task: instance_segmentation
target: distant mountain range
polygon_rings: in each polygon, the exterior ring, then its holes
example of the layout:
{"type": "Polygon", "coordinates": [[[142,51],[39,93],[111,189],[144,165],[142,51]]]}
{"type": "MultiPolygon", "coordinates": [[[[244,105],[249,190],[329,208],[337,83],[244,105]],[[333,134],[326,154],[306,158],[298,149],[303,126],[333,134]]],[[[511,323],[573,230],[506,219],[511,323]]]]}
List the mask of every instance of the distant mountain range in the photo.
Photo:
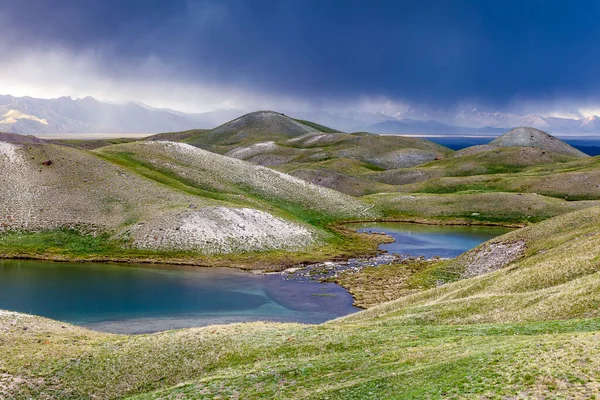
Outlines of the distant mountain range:
{"type": "MultiPolygon", "coordinates": [[[[64,97],[49,99],[0,95],[0,132],[31,134],[61,133],[157,133],[202,128],[212,128],[252,110],[223,110],[205,113],[191,114],[168,109],[160,109],[133,102],[122,104],[102,102],[91,97],[79,98],[64,97]]],[[[292,110],[280,110],[293,117],[309,120],[347,132],[366,131],[375,133],[441,135],[498,135],[515,126],[530,126],[555,134],[571,135],[600,133],[600,116],[578,119],[548,117],[532,114],[523,115],[471,108],[437,119],[425,119],[425,113],[404,114],[379,112],[299,112],[292,110]]]]}
{"type": "Polygon", "coordinates": [[[212,127],[239,115],[239,110],[229,110],[200,114],[189,114],[167,109],[158,109],[137,103],[115,104],[101,102],[91,97],[79,98],[63,97],[52,99],[40,99],[28,97],[16,97],[8,95],[0,95],[0,132],[28,134],[61,133],[151,133],[186,130],[195,128],[212,127]]]}

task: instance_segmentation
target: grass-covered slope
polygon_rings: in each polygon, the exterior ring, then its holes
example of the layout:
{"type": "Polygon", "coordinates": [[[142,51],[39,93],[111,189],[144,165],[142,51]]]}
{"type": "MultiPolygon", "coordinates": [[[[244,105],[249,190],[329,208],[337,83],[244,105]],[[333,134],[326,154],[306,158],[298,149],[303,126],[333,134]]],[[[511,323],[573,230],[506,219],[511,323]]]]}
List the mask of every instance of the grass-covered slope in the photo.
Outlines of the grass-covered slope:
{"type": "Polygon", "coordinates": [[[550,219],[493,239],[454,259],[435,264],[415,278],[434,286],[439,283],[457,281],[371,309],[350,319],[354,320],[380,317],[401,319],[408,323],[468,323],[530,321],[559,319],[600,317],[600,268],[598,262],[598,249],[600,245],[600,207],[592,207],[550,219]]]}
{"type": "Polygon", "coordinates": [[[309,183],[274,170],[205,151],[183,143],[167,142],[140,142],[130,144],[107,147],[98,150],[98,154],[122,165],[141,170],[145,168],[163,174],[181,183],[202,190],[201,194],[207,197],[211,196],[223,200],[241,199],[245,201],[262,201],[299,214],[310,215],[323,220],[350,219],[369,215],[365,210],[367,206],[355,198],[309,183]]]}
{"type": "Polygon", "coordinates": [[[371,173],[402,167],[407,168],[447,156],[451,151],[446,148],[425,140],[395,136],[383,136],[361,133],[356,134],[334,133],[315,133],[302,136],[282,142],[263,142],[230,150],[227,155],[249,161],[261,165],[270,166],[316,184],[334,189],[354,196],[392,190],[381,183],[369,178],[371,173]]]}
{"type": "MultiPolygon", "coordinates": [[[[560,140],[544,132],[531,128],[515,128],[488,144],[470,147],[454,152],[451,156],[410,168],[389,169],[385,171],[373,172],[363,177],[374,181],[391,185],[405,186],[398,189],[404,192],[418,192],[449,193],[465,190],[519,191],[532,192],[529,181],[519,179],[520,187],[512,189],[509,185],[495,184],[507,176],[502,174],[511,174],[548,169],[568,169],[569,165],[586,164],[588,156],[560,140]],[[477,184],[484,181],[483,185],[477,184]]],[[[564,192],[552,193],[548,190],[536,192],[555,196],[564,192]]]]}
{"type": "Polygon", "coordinates": [[[562,163],[577,160],[577,157],[556,152],[527,147],[511,147],[507,148],[499,147],[490,150],[468,154],[457,152],[451,157],[439,161],[435,161],[421,166],[423,169],[428,168],[432,170],[443,170],[442,176],[461,176],[491,174],[519,172],[529,167],[548,164],[562,163]]]}
{"type": "Polygon", "coordinates": [[[456,224],[470,224],[474,223],[512,225],[530,224],[573,211],[594,206],[600,205],[600,201],[570,201],[528,193],[482,192],[460,192],[462,193],[439,194],[417,193],[408,194],[404,193],[379,193],[363,197],[362,199],[375,205],[376,209],[384,218],[420,222],[430,222],[456,224]]]}
{"type": "Polygon", "coordinates": [[[319,132],[315,125],[296,120],[279,113],[271,111],[259,111],[244,115],[211,130],[200,132],[193,136],[186,138],[184,142],[200,147],[204,148],[208,146],[220,146],[224,147],[249,143],[272,139],[287,139],[314,132],[319,132]]]}
{"type": "Polygon", "coordinates": [[[527,167],[520,172],[489,175],[479,175],[456,177],[446,177],[423,180],[415,183],[411,182],[399,187],[399,191],[408,192],[439,193],[453,193],[463,191],[517,192],[536,193],[544,195],[572,200],[591,200],[600,199],[600,157],[596,156],[568,162],[527,167]]]}
{"type": "Polygon", "coordinates": [[[481,175],[492,175],[523,172],[535,166],[548,165],[558,165],[579,159],[575,157],[531,148],[495,148],[482,151],[477,151],[472,153],[459,151],[447,158],[430,162],[410,168],[400,168],[368,173],[362,177],[377,182],[392,185],[408,185],[446,177],[469,177],[481,175]]]}
{"type": "Polygon", "coordinates": [[[435,271],[421,269],[436,280],[433,288],[318,326],[257,323],[220,326],[136,336],[118,336],[95,333],[37,317],[0,312],[0,330],[11,340],[0,340],[0,394],[15,398],[184,398],[195,399],[221,397],[258,398],[435,398],[592,398],[599,395],[600,371],[600,269],[597,261],[600,242],[600,208],[590,208],[554,218],[501,236],[458,258],[434,265],[435,271]]]}
{"type": "Polygon", "coordinates": [[[156,134],[148,137],[143,140],[151,141],[183,141],[196,135],[202,134],[210,129],[194,129],[192,130],[177,132],[168,132],[156,134]]]}

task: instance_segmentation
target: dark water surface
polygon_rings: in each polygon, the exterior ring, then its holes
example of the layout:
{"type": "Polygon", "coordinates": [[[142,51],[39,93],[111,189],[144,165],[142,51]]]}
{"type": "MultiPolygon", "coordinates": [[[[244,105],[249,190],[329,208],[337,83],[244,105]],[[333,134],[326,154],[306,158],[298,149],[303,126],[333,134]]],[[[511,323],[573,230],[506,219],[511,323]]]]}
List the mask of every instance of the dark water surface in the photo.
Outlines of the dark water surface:
{"type": "Polygon", "coordinates": [[[356,230],[362,232],[373,232],[386,233],[395,239],[394,243],[380,245],[381,249],[393,253],[410,256],[424,256],[428,258],[436,256],[445,257],[455,257],[464,252],[473,248],[486,241],[510,231],[510,229],[500,227],[470,226],[446,226],[399,223],[364,223],[352,225],[356,230]]]}
{"type": "Polygon", "coordinates": [[[358,311],[352,304],[353,300],[346,290],[332,283],[303,282],[289,281],[278,275],[257,275],[230,269],[186,267],[153,267],[107,264],[87,264],[0,260],[0,309],[29,313],[109,332],[124,333],[140,333],[220,323],[260,320],[318,323],[358,311]]]}

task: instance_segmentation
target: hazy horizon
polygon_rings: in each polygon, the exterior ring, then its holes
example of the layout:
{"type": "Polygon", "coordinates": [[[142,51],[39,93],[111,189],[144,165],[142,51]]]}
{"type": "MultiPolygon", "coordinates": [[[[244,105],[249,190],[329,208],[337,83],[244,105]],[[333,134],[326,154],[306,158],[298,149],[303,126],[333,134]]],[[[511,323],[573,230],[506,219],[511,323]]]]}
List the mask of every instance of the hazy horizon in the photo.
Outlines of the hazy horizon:
{"type": "Polygon", "coordinates": [[[445,2],[427,1],[419,3],[382,1],[372,4],[359,1],[205,1],[179,0],[167,2],[132,0],[117,2],[63,0],[4,0],[0,15],[3,33],[0,39],[0,51],[7,56],[0,67],[0,88],[11,95],[44,98],[90,96],[108,102],[136,101],[155,107],[194,113],[233,109],[246,110],[271,109],[303,112],[372,113],[421,120],[433,119],[457,125],[476,126],[478,121],[460,111],[476,108],[490,112],[580,119],[600,114],[600,84],[595,77],[600,63],[600,55],[589,49],[600,37],[596,22],[600,12],[600,3],[589,1],[567,6],[557,1],[505,2],[499,3],[471,1],[445,2]]]}

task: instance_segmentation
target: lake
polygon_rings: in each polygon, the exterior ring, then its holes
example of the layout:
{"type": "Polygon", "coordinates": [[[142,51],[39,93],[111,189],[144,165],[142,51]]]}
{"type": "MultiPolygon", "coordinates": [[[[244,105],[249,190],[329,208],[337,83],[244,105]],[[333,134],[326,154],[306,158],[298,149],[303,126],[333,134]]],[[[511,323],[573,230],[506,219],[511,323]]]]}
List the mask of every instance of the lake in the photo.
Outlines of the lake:
{"type": "Polygon", "coordinates": [[[301,282],[286,280],[280,275],[258,275],[232,269],[212,268],[155,266],[151,268],[143,266],[107,264],[65,263],[30,261],[0,260],[0,309],[29,313],[109,332],[120,333],[141,333],[221,323],[262,320],[310,323],[319,323],[358,311],[352,304],[354,300],[346,290],[333,283],[301,282]]]}
{"type": "Polygon", "coordinates": [[[370,232],[385,233],[393,237],[396,242],[380,245],[381,249],[391,253],[417,257],[424,256],[428,258],[436,256],[445,257],[455,257],[464,252],[473,248],[482,243],[495,237],[509,232],[511,229],[500,227],[476,226],[448,226],[415,224],[391,222],[387,223],[370,223],[352,224],[353,228],[361,232],[370,232]]]}
{"type": "MultiPolygon", "coordinates": [[[[191,267],[47,262],[39,261],[0,260],[0,309],[15,311],[38,315],[102,331],[117,333],[144,333],[212,324],[263,320],[285,322],[319,323],[359,311],[352,305],[353,299],[345,289],[333,283],[321,283],[310,281],[287,280],[280,274],[259,275],[232,269],[191,267]]],[[[353,224],[359,231],[384,232],[394,237],[397,242],[380,246],[384,250],[405,255],[453,257],[509,230],[504,228],[488,227],[441,226],[392,223],[353,224]]]]}

